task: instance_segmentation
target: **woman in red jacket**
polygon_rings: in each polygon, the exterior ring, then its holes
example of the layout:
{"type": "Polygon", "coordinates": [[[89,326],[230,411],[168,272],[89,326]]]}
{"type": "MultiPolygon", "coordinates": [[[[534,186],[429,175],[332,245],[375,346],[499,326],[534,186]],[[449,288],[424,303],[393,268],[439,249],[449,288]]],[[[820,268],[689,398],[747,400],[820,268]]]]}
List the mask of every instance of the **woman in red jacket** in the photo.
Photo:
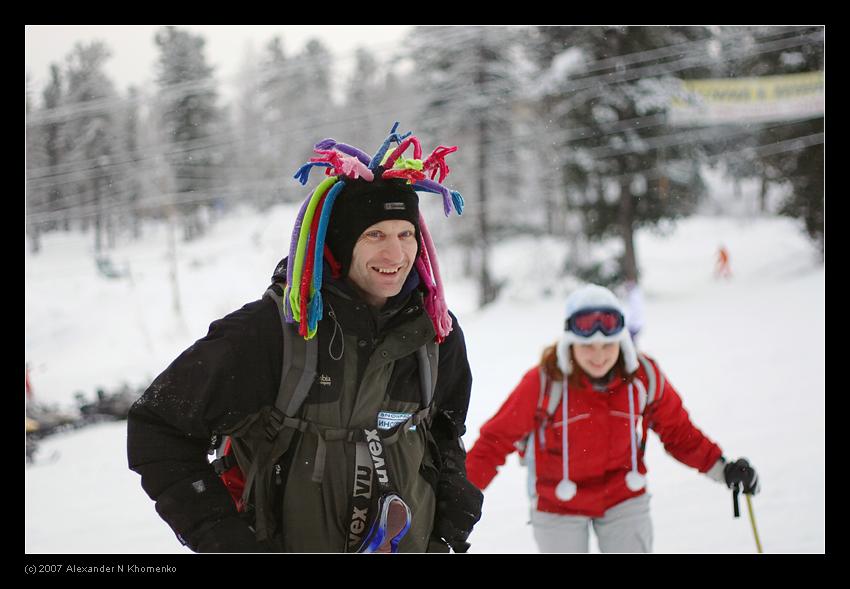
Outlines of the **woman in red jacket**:
{"type": "Polygon", "coordinates": [[[667,450],[674,458],[729,486],[741,486],[744,492],[754,494],[760,489],[757,474],[744,458],[728,464],[719,447],[692,424],[679,396],[653,359],[637,352],[625,324],[622,304],[610,290],[590,284],[574,292],[567,300],[565,329],[558,343],[544,350],[540,365],[529,370],[501,408],[481,429],[479,438],[467,455],[468,479],[483,491],[511,452],[519,450],[528,463],[532,503],[531,518],[535,539],[542,552],[588,552],[591,523],[601,552],[651,552],[652,532],[643,458],[648,428],[656,432],[667,450]]]}

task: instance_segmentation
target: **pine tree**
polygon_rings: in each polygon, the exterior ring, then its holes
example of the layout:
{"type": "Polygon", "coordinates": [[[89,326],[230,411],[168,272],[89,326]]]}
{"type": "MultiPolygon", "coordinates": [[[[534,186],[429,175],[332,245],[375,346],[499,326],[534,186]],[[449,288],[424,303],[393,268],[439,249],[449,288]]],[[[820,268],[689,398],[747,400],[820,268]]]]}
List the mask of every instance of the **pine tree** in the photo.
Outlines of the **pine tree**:
{"type": "Polygon", "coordinates": [[[30,241],[30,251],[34,254],[39,252],[41,248],[41,234],[44,230],[44,224],[38,217],[47,210],[45,190],[33,184],[34,176],[46,171],[47,155],[44,147],[45,143],[44,130],[41,125],[30,124],[30,116],[34,109],[33,101],[31,95],[31,85],[30,76],[27,71],[25,82],[25,113],[27,121],[25,141],[26,167],[27,172],[26,195],[25,199],[27,220],[26,229],[27,236],[30,241]]]}
{"type": "Polygon", "coordinates": [[[340,132],[337,106],[332,95],[332,77],[333,57],[325,45],[317,39],[310,39],[300,51],[290,56],[285,56],[279,40],[274,40],[267,48],[268,67],[261,92],[263,104],[271,118],[267,124],[269,130],[268,177],[274,182],[275,200],[296,201],[304,198],[303,188],[292,178],[295,171],[314,154],[312,147],[316,142],[340,132]]]}
{"type": "Polygon", "coordinates": [[[638,258],[634,242],[635,229],[691,213],[704,189],[697,162],[700,141],[665,125],[665,111],[671,95],[677,90],[677,78],[704,76],[712,63],[705,59],[710,32],[703,27],[613,27],[593,26],[571,27],[539,27],[536,43],[543,75],[539,79],[543,117],[551,121],[550,142],[557,147],[567,209],[581,213],[584,233],[592,240],[619,235],[624,247],[617,271],[602,276],[597,268],[569,268],[574,272],[592,272],[585,277],[606,283],[628,280],[639,281],[638,258]]]}
{"type": "Polygon", "coordinates": [[[391,126],[399,118],[395,118],[393,113],[397,108],[397,96],[388,95],[386,84],[388,65],[367,49],[361,47],[356,49],[353,56],[354,64],[348,80],[344,98],[346,115],[340,122],[339,137],[346,137],[346,142],[362,148],[368,152],[377,148],[391,126]]]}
{"type": "MultiPolygon", "coordinates": [[[[782,120],[772,121],[754,127],[754,132],[734,146],[734,155],[726,162],[732,174],[738,177],[753,177],[761,180],[760,210],[768,213],[766,198],[770,185],[790,187],[788,194],[779,206],[778,213],[802,220],[807,233],[824,256],[824,148],[823,143],[824,121],[823,115],[800,120],[782,120]]],[[[763,26],[759,27],[727,27],[722,30],[721,39],[735,39],[723,43],[723,52],[737,56],[727,61],[726,75],[734,77],[754,77],[824,71],[824,27],[791,27],[763,26]],[[742,53],[741,45],[751,50],[742,53]]]]}
{"type": "Polygon", "coordinates": [[[128,90],[128,95],[125,107],[122,111],[122,132],[121,137],[126,157],[125,175],[124,182],[127,192],[126,200],[128,204],[129,222],[133,238],[138,240],[141,236],[141,226],[143,215],[142,211],[143,187],[142,177],[145,173],[142,167],[141,145],[139,129],[141,123],[139,110],[140,94],[136,87],[132,86],[128,90]]]}
{"type": "Polygon", "coordinates": [[[265,110],[262,105],[260,92],[262,71],[261,58],[250,45],[244,53],[236,77],[237,94],[229,110],[234,138],[233,143],[226,148],[225,161],[230,163],[227,184],[230,189],[239,193],[241,197],[262,209],[269,201],[264,180],[264,167],[263,154],[270,130],[264,123],[265,110]]]}
{"type": "MultiPolygon", "coordinates": [[[[47,121],[32,131],[40,134],[44,142],[45,161],[42,176],[51,177],[56,176],[64,154],[62,143],[63,121],[47,121]]],[[[60,66],[52,64],[50,68],[50,81],[42,93],[44,110],[56,109],[61,106],[63,102],[62,76],[60,66]]],[[[46,189],[46,211],[55,214],[62,208],[63,185],[50,183],[46,189]]],[[[46,222],[46,230],[56,227],[57,222],[56,219],[46,222]]],[[[69,228],[70,221],[66,215],[62,225],[66,232],[69,228]]]]}
{"type": "Polygon", "coordinates": [[[93,219],[95,231],[95,251],[99,254],[109,245],[114,245],[113,209],[122,205],[123,197],[119,164],[124,156],[124,150],[119,140],[118,98],[112,82],[102,70],[111,53],[104,43],[97,41],[87,44],[77,44],[66,60],[66,91],[62,103],[69,113],[61,129],[58,149],[63,166],[73,170],[66,176],[69,180],[60,181],[64,198],[76,195],[75,204],[80,210],[85,228],[89,219],[93,219]],[[64,190],[74,191],[69,196],[64,190]]]}
{"type": "Polygon", "coordinates": [[[294,119],[293,111],[297,90],[291,77],[294,64],[285,54],[282,40],[279,36],[274,38],[265,46],[261,61],[261,69],[258,73],[257,102],[259,109],[257,116],[260,126],[256,134],[259,151],[257,159],[266,204],[277,202],[293,190],[292,170],[296,167],[288,135],[294,119]]]}
{"type": "Polygon", "coordinates": [[[160,51],[157,79],[162,112],[162,122],[169,141],[168,160],[174,175],[175,201],[182,218],[184,239],[188,241],[200,236],[205,229],[201,214],[202,210],[217,197],[217,167],[221,162],[221,155],[215,139],[216,125],[220,119],[212,67],[207,65],[204,50],[205,41],[202,37],[169,25],[156,33],[155,41],[160,51]]]}
{"type": "MultiPolygon", "coordinates": [[[[333,57],[329,49],[319,39],[310,39],[299,53],[293,56],[291,64],[287,69],[288,110],[283,135],[288,144],[294,146],[290,154],[294,163],[289,172],[290,179],[295,169],[314,155],[312,147],[316,142],[339,133],[340,110],[333,95],[332,79],[333,57]]],[[[293,188],[303,198],[297,185],[293,188]]]]}
{"type": "Polygon", "coordinates": [[[482,307],[496,299],[500,286],[491,273],[489,259],[492,247],[498,237],[494,232],[499,212],[506,218],[517,209],[511,203],[518,185],[514,155],[514,120],[518,89],[514,59],[523,30],[513,27],[489,26],[420,26],[412,30],[408,39],[409,55],[416,65],[416,80],[420,89],[421,114],[417,119],[417,132],[425,136],[431,135],[448,145],[463,145],[465,150],[451,161],[453,172],[449,184],[464,186],[462,191],[469,204],[464,214],[468,217],[459,240],[478,254],[474,271],[479,281],[479,303],[482,307]]]}

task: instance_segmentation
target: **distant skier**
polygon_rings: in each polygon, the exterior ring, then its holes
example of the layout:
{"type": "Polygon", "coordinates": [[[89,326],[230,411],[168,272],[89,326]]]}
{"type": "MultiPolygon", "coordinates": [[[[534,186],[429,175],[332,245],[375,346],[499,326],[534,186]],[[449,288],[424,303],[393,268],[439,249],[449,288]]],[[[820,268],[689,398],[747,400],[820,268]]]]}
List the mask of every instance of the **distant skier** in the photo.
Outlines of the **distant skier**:
{"type": "Polygon", "coordinates": [[[717,256],[715,268],[715,278],[724,278],[728,279],[732,277],[732,274],[730,264],[730,259],[728,250],[724,245],[720,245],[717,256]]]}
{"type": "Polygon", "coordinates": [[[633,340],[637,342],[637,337],[644,325],[644,306],[642,289],[636,280],[626,280],[622,287],[622,298],[627,304],[625,312],[625,316],[626,326],[633,340]]]}
{"type": "Polygon", "coordinates": [[[544,349],[540,364],[528,371],[496,414],[482,426],[479,438],[468,453],[466,465],[469,479],[482,490],[488,486],[509,454],[519,449],[528,465],[533,534],[541,552],[588,552],[591,524],[602,552],[651,552],[653,537],[645,475],[644,453],[648,428],[657,433],[669,455],[715,480],[752,495],[760,491],[756,470],[744,459],[727,463],[720,447],[693,425],[678,394],[653,359],[637,351],[625,324],[623,306],[610,290],[589,284],[567,297],[565,327],[558,343],[544,349]]]}

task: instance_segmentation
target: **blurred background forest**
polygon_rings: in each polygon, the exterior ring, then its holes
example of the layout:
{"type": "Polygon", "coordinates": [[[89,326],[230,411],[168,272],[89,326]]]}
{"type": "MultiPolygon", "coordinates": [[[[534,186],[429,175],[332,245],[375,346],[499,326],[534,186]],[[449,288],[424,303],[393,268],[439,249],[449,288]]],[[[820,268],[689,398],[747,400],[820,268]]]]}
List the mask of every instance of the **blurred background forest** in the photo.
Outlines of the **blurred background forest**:
{"type": "Polygon", "coordinates": [[[412,26],[402,43],[380,48],[361,47],[347,56],[344,78],[335,73],[333,47],[319,35],[294,52],[285,51],[285,39],[277,35],[245,58],[238,77],[223,83],[207,59],[204,36],[171,25],[157,30],[154,41],[159,52],[153,85],[119,90],[104,70],[112,51],[104,41],[81,43],[46,72],[26,72],[26,241],[31,254],[42,252],[44,235],[51,232],[86,232],[101,271],[115,272],[108,253],[121,241],[142,239],[147,220],[169,223],[171,240],[195,241],[238,205],[264,210],[277,203],[301,201],[308,193],[292,176],[312,155],[312,145],[329,136],[373,153],[397,120],[402,133],[412,129],[425,146],[456,145],[461,149],[449,157],[449,186],[465,195],[467,222],[435,227],[439,242],[463,248],[468,275],[477,277],[479,306],[496,299],[502,286],[490,273],[491,246],[506,238],[526,234],[557,236],[569,252],[562,272],[607,284],[641,280],[633,232],[648,225],[663,232],[670,222],[707,207],[706,173],[720,173],[732,183],[759,182],[758,213],[796,217],[822,260],[824,253],[824,26],[412,26]],[[622,249],[604,264],[583,255],[590,243],[614,236],[622,240],[622,249]],[[757,94],[769,82],[787,90],[773,102],[721,83],[754,80],[757,94]],[[729,108],[717,116],[695,116],[692,108],[701,95],[729,108]],[[756,112],[733,111],[735,100],[757,105],[756,112]],[[806,108],[780,108],[796,97],[807,98],[806,108]],[[714,85],[705,93],[693,92],[704,80],[714,85]]]}

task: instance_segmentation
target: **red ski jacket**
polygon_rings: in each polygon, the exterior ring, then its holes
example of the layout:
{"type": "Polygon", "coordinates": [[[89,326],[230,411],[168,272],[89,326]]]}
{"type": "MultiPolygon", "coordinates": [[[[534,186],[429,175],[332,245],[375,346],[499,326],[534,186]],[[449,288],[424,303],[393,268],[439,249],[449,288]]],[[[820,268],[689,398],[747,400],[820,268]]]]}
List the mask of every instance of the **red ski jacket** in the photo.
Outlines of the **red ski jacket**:
{"type": "MultiPolygon", "coordinates": [[[[570,382],[568,390],[568,451],[569,479],[577,484],[577,493],[571,500],[564,502],[555,497],[555,488],[563,477],[562,431],[563,425],[561,400],[552,414],[547,414],[550,392],[563,386],[562,382],[550,383],[541,368],[535,367],[527,372],[497,413],[481,427],[479,438],[468,453],[466,462],[468,479],[482,490],[487,487],[508,455],[517,450],[526,458],[535,489],[536,508],[543,512],[601,517],[607,509],[627,499],[643,494],[646,488],[631,492],[624,479],[632,465],[629,418],[629,382],[616,377],[605,389],[596,389],[587,377],[582,377],[579,387],[570,382]],[[533,448],[525,447],[531,434],[533,448]]],[[[646,473],[641,442],[645,443],[647,428],[656,431],[668,453],[679,461],[705,474],[722,455],[722,449],[692,424],[678,394],[652,359],[644,355],[652,368],[656,385],[653,396],[649,375],[641,362],[632,387],[638,469],[641,474],[646,473]]]]}

